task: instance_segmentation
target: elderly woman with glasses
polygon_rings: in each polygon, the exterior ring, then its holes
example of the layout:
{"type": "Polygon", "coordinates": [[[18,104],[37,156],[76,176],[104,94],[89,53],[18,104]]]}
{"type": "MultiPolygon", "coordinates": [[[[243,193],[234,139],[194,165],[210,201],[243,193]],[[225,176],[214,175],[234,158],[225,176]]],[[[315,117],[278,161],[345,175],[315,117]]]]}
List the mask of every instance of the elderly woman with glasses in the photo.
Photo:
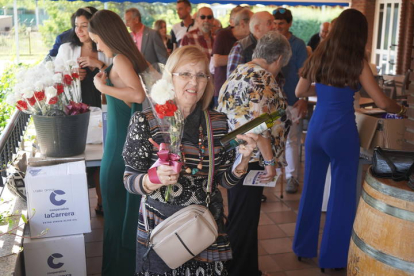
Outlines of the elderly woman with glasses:
{"type": "MultiPolygon", "coordinates": [[[[285,110],[287,106],[286,100],[281,88],[282,80],[279,74],[282,67],[287,64],[291,56],[291,48],[286,38],[276,32],[270,31],[260,39],[254,51],[252,61],[238,66],[229,77],[220,90],[217,110],[226,114],[228,118],[230,129],[233,130],[264,113],[271,113],[280,109],[285,110]]],[[[260,215],[261,198],[263,187],[239,185],[228,191],[228,203],[229,211],[227,229],[233,253],[233,259],[228,266],[230,275],[242,275],[257,276],[263,274],[258,268],[258,250],[257,231],[260,215]]],[[[264,170],[265,174],[261,176],[263,182],[271,182],[276,174],[276,166],[284,166],[284,151],[286,138],[290,124],[284,115],[281,120],[277,121],[269,131],[259,136],[257,143],[259,151],[255,151],[248,165],[248,170],[264,170]]]]}
{"type": "Polygon", "coordinates": [[[153,183],[148,175],[148,171],[157,159],[157,144],[165,143],[160,126],[152,110],[146,110],[135,113],[131,120],[123,154],[126,166],[124,177],[124,183],[127,190],[131,193],[146,195],[146,201],[141,203],[138,229],[137,234],[137,256],[136,261],[137,275],[228,275],[224,263],[231,258],[232,254],[227,236],[224,232],[222,199],[218,187],[231,188],[238,183],[246,169],[253,150],[256,146],[257,135],[250,134],[237,136],[248,143],[239,152],[241,156],[241,163],[233,166],[235,155],[235,151],[225,152],[219,141],[228,131],[228,127],[226,115],[215,111],[207,111],[214,91],[213,85],[208,74],[208,59],[202,50],[195,46],[183,46],[173,52],[167,62],[163,78],[174,85],[175,103],[185,118],[183,135],[181,143],[181,154],[182,170],[178,173],[174,171],[172,166],[162,165],[157,168],[156,173],[161,184],[153,183]],[[148,250],[148,233],[161,222],[176,211],[187,206],[194,204],[205,205],[209,168],[210,163],[214,166],[210,209],[219,227],[219,235],[216,241],[204,251],[179,267],[172,270],[159,258],[153,250],[148,250]],[[214,155],[210,156],[208,149],[207,127],[211,129],[214,135],[214,155]],[[165,196],[168,190],[168,185],[172,185],[172,191],[167,201],[165,196]],[[208,123],[206,119],[207,113],[212,120],[208,123]],[[145,225],[150,226],[147,232],[145,225]]]}

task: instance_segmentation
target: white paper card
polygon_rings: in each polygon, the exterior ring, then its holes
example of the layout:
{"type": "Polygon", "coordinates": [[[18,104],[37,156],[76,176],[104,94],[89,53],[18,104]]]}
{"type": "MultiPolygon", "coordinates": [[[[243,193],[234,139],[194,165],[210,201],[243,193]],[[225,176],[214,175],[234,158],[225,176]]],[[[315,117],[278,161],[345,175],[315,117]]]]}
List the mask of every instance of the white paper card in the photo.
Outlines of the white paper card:
{"type": "Polygon", "coordinates": [[[262,170],[251,170],[246,176],[244,180],[243,185],[248,186],[254,186],[271,187],[275,187],[279,177],[281,173],[280,174],[280,169],[277,169],[277,174],[272,182],[261,182],[259,176],[260,176],[266,173],[266,171],[262,170]]]}

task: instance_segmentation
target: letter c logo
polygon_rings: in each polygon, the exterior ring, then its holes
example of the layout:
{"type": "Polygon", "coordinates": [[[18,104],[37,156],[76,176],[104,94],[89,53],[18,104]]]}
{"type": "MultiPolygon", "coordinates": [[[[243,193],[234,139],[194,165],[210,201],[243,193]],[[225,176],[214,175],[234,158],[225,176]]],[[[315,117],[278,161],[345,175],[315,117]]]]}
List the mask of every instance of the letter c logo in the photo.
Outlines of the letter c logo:
{"type": "Polygon", "coordinates": [[[60,262],[55,264],[54,261],[55,258],[61,258],[64,256],[58,253],[55,253],[50,256],[49,257],[47,261],[48,266],[53,269],[57,269],[62,267],[65,264],[60,262]]]}
{"type": "Polygon", "coordinates": [[[50,195],[50,199],[51,203],[57,206],[59,206],[63,205],[66,201],[67,200],[56,200],[56,196],[59,195],[64,195],[65,193],[64,191],[60,190],[57,190],[53,191],[50,195]]]}

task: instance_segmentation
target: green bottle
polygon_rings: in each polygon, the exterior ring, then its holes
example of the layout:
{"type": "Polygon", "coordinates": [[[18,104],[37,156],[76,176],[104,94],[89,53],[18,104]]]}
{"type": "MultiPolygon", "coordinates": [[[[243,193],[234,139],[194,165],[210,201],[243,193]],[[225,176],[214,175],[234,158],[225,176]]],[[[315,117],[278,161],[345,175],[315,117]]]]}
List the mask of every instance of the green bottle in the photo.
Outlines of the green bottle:
{"type": "Polygon", "coordinates": [[[280,109],[276,111],[269,114],[267,113],[262,114],[254,119],[234,130],[230,132],[226,135],[220,140],[221,145],[228,151],[238,146],[239,145],[244,143],[244,141],[236,138],[237,135],[242,134],[252,133],[259,134],[263,133],[266,130],[274,125],[275,121],[285,115],[286,113],[284,109],[280,109]]]}

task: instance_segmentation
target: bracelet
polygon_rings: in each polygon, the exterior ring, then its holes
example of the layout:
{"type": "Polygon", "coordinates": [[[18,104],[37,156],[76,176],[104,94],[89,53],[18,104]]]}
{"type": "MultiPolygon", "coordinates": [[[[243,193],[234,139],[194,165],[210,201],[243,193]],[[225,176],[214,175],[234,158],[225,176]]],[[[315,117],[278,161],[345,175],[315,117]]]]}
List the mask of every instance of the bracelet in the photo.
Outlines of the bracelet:
{"type": "Polygon", "coordinates": [[[407,108],[403,105],[401,105],[401,109],[400,110],[397,114],[398,115],[405,115],[406,111],[407,113],[407,108]]]}
{"type": "Polygon", "coordinates": [[[275,159],[273,158],[270,160],[263,160],[263,165],[266,166],[274,166],[276,163],[275,159]]]}

